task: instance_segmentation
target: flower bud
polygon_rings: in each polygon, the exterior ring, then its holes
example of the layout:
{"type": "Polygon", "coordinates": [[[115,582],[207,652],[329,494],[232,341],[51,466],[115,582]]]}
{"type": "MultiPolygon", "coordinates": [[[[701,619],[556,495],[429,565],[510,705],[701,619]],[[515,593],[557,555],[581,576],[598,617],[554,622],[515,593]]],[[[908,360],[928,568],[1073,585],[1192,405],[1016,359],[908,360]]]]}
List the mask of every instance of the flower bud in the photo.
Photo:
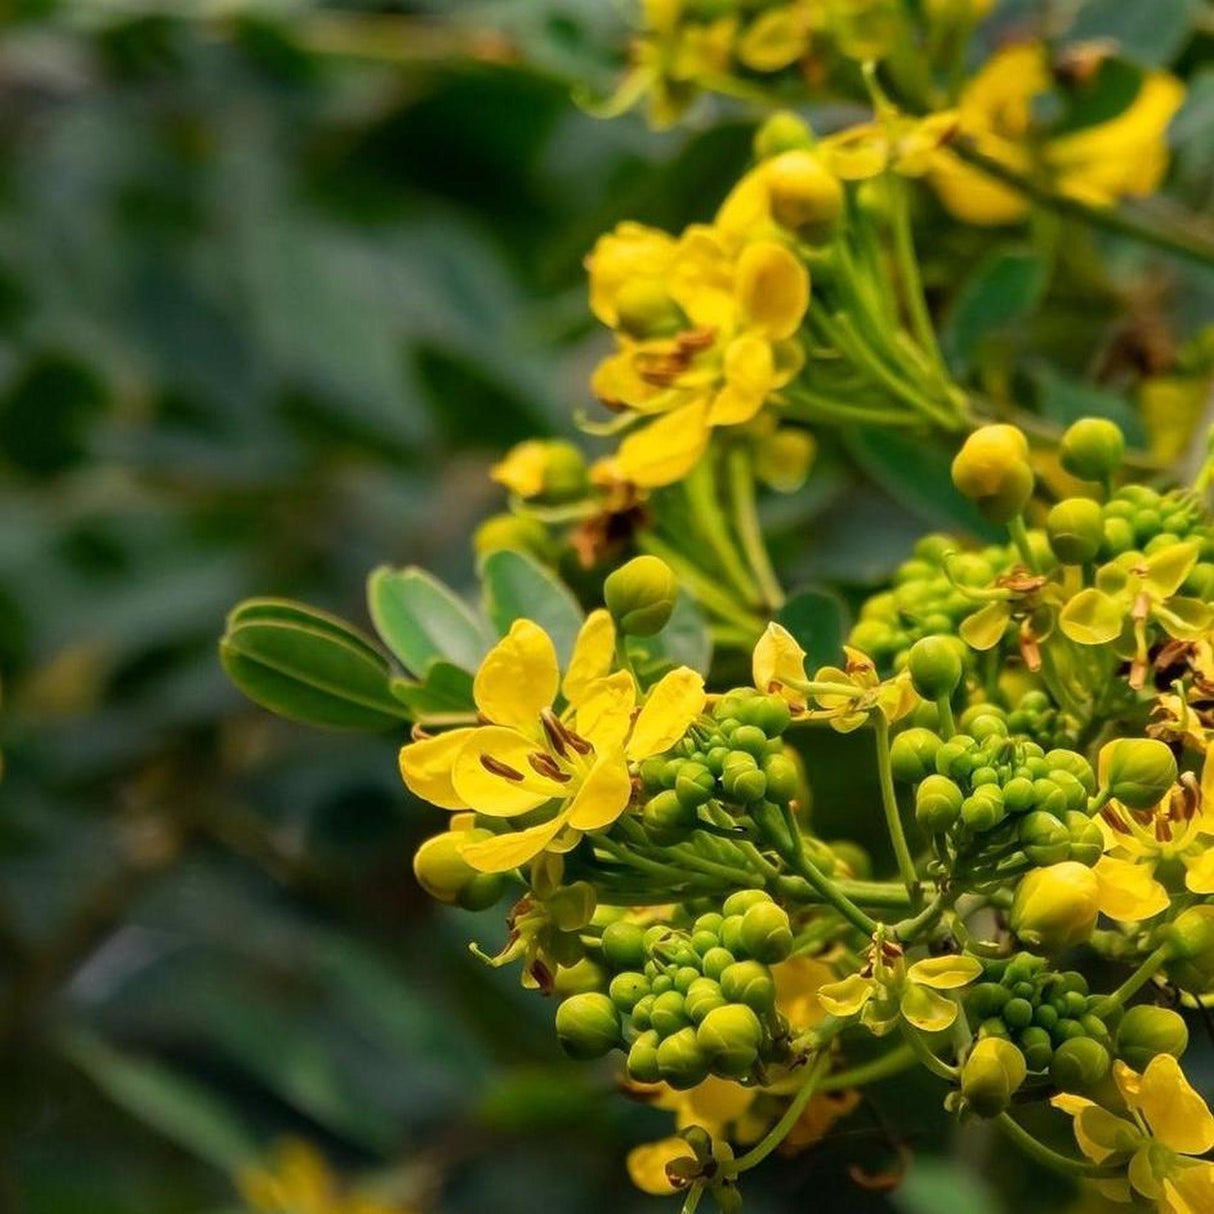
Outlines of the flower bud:
{"type": "Polygon", "coordinates": [[[1166,974],[1180,989],[1195,995],[1205,993],[1214,982],[1214,906],[1200,905],[1184,910],[1165,930],[1165,939],[1172,948],[1172,959],[1166,967],[1166,974]]]}
{"type": "Polygon", "coordinates": [[[1094,560],[1100,549],[1104,536],[1104,518],[1100,505],[1091,499],[1075,497],[1059,502],[1050,511],[1047,517],[1046,530],[1052,550],[1062,564],[1081,565],[1094,560]]]}
{"type": "Polygon", "coordinates": [[[771,897],[765,890],[757,889],[745,889],[733,892],[724,901],[722,905],[722,913],[724,917],[742,916],[753,906],[771,903],[771,897]]]}
{"type": "Polygon", "coordinates": [[[603,954],[609,965],[617,971],[638,970],[643,966],[645,960],[644,929],[640,924],[627,920],[619,920],[609,924],[604,928],[601,940],[603,954]]]}
{"type": "Polygon", "coordinates": [[[995,1117],[1007,1108],[1014,1093],[1024,1081],[1027,1069],[1024,1057],[1020,1050],[1008,1040],[993,1035],[979,1040],[971,1050],[962,1069],[961,1080],[962,1094],[970,1108],[981,1117],[995,1117]]]}
{"type": "Polygon", "coordinates": [[[960,816],[962,805],[965,799],[960,789],[953,781],[942,775],[934,774],[927,776],[917,788],[915,810],[916,818],[922,828],[929,834],[941,833],[953,826],[960,816]]]}
{"type": "Polygon", "coordinates": [[[807,431],[787,426],[782,426],[758,440],[755,449],[755,473],[764,484],[779,493],[793,493],[805,482],[817,454],[817,444],[814,436],[807,431]]]}
{"type": "Polygon", "coordinates": [[[487,830],[448,831],[423,842],[414,856],[413,871],[419,885],[436,900],[475,911],[484,910],[496,903],[504,887],[504,875],[479,873],[462,858],[460,850],[465,843],[482,841],[492,836],[487,830]]]}
{"type": "Polygon", "coordinates": [[[709,977],[699,977],[690,984],[685,995],[685,1008],[688,1016],[693,1023],[699,1024],[713,1009],[726,1006],[726,1001],[721,992],[719,984],[709,977]]]}
{"type": "Polygon", "coordinates": [[[675,1089],[684,1090],[695,1086],[706,1078],[709,1070],[708,1062],[698,1044],[696,1029],[688,1026],[663,1039],[657,1048],[656,1055],[660,1076],[675,1089]]]}
{"type": "Polygon", "coordinates": [[[1119,1024],[1116,1035],[1116,1054],[1134,1070],[1142,1072],[1154,1056],[1165,1053],[1180,1058],[1188,1045],[1188,1031],[1183,1017],[1171,1009],[1141,1004],[1128,1009],[1119,1024]]]}
{"type": "Polygon", "coordinates": [[[931,730],[924,728],[910,728],[897,735],[893,740],[890,751],[892,775],[900,782],[910,784],[918,783],[935,770],[935,759],[942,740],[931,730]]]}
{"type": "Polygon", "coordinates": [[[921,639],[912,646],[908,656],[907,667],[916,691],[926,699],[935,701],[952,694],[959,684],[963,674],[961,643],[955,638],[947,636],[929,636],[921,639]]]}
{"type": "Polygon", "coordinates": [[[1086,941],[1095,926],[1098,913],[1099,884],[1092,870],[1074,861],[1066,861],[1047,867],[1033,870],[1022,879],[1015,892],[1010,917],[1011,928],[1020,940],[1030,947],[1047,952],[1059,951],[1086,941]]]}
{"type": "Polygon", "coordinates": [[[609,575],[604,584],[604,594],[607,607],[615,621],[625,633],[636,636],[652,636],[659,632],[670,619],[678,592],[678,585],[674,574],[664,562],[655,556],[645,555],[635,558],[609,575]]]}
{"type": "Polygon", "coordinates": [[[589,1060],[601,1057],[620,1044],[620,1023],[619,1012],[609,996],[600,992],[589,992],[571,996],[559,1005],[556,1014],[556,1032],[561,1046],[570,1057],[580,1060],[589,1060]]]}
{"type": "Polygon", "coordinates": [[[1062,466],[1073,475],[1086,481],[1101,481],[1107,479],[1120,465],[1124,456],[1125,440],[1120,428],[1113,422],[1100,418],[1083,418],[1071,425],[1062,437],[1059,453],[1062,466]]]}
{"type": "Polygon", "coordinates": [[[756,158],[761,161],[769,160],[786,152],[807,149],[813,146],[814,136],[807,124],[796,114],[783,109],[774,113],[758,128],[754,138],[754,150],[756,158]]]}
{"type": "Polygon", "coordinates": [[[646,829],[656,843],[663,845],[677,843],[697,822],[696,808],[680,798],[676,790],[667,789],[648,799],[642,811],[642,819],[646,829]]]}
{"type": "Polygon", "coordinates": [[[508,550],[528,554],[545,561],[552,555],[552,544],[547,528],[538,519],[521,517],[507,512],[489,517],[477,528],[473,538],[474,550],[478,556],[485,556],[497,551],[508,550]]]}
{"type": "Polygon", "coordinates": [[[1130,810],[1146,810],[1155,806],[1178,779],[1177,761],[1168,746],[1158,739],[1134,739],[1118,739],[1106,744],[1100,752],[1099,767],[1106,788],[1111,795],[1130,810]]]}
{"type": "Polygon", "coordinates": [[[844,195],[840,182],[818,157],[808,150],[791,150],[766,163],[765,172],[773,217],[778,224],[816,243],[828,237],[843,211],[844,195]]]}
{"type": "Polygon", "coordinates": [[[750,1007],[739,1004],[727,1004],[709,1012],[696,1031],[697,1044],[713,1070],[720,1074],[735,1078],[743,1078],[749,1074],[756,1060],[762,1037],[762,1028],[758,1017],[750,1007]]]}
{"type": "Polygon", "coordinates": [[[725,969],[720,978],[722,993],[729,1002],[745,1004],[757,1012],[764,1013],[774,1008],[775,996],[774,982],[767,967],[757,961],[738,961],[725,969]]]}
{"type": "Polygon", "coordinates": [[[741,930],[741,942],[746,954],[758,961],[769,965],[785,960],[789,955],[792,945],[792,935],[789,917],[782,908],[769,901],[751,906],[744,914],[741,930]]]}
{"type": "Polygon", "coordinates": [[[1061,1043],[1054,1051],[1050,1067],[1050,1077],[1057,1087],[1064,1092],[1077,1093],[1091,1089],[1107,1076],[1111,1067],[1111,1058],[1108,1050],[1099,1042],[1087,1036],[1069,1038],[1061,1043]]]}
{"type": "Polygon", "coordinates": [[[1065,821],[1070,839],[1069,859],[1076,861],[1090,867],[1096,864],[1104,851],[1104,836],[1097,823],[1080,812],[1067,812],[1065,821]]]}
{"type": "Polygon", "coordinates": [[[490,472],[492,478],[522,498],[541,498],[550,502],[566,501],[582,496],[588,487],[588,475],[584,456],[574,444],[564,440],[528,440],[515,446],[490,472]]]}
{"type": "Polygon", "coordinates": [[[1031,496],[1033,488],[1033,475],[1028,463],[1028,444],[1022,432],[1011,425],[996,424],[983,427],[971,434],[953,461],[952,478],[959,491],[976,502],[987,517],[997,522],[1007,522],[1021,512],[1031,496]]]}
{"type": "Polygon", "coordinates": [[[649,1017],[652,1027],[664,1037],[672,1034],[688,1024],[689,1019],[683,994],[676,990],[670,989],[657,994],[650,1009],[649,1017]]]}
{"type": "Polygon", "coordinates": [[[689,326],[687,317],[662,284],[651,279],[637,278],[622,284],[616,295],[617,325],[622,332],[638,340],[643,340],[673,336],[689,326]]]}
{"type": "Polygon", "coordinates": [[[611,980],[608,990],[608,994],[612,1001],[621,1012],[630,1013],[641,999],[651,993],[649,980],[641,973],[634,971],[627,971],[616,974],[611,980]]]}
{"type": "Polygon", "coordinates": [[[783,754],[771,755],[763,761],[763,772],[766,782],[765,796],[779,804],[787,804],[799,795],[801,783],[801,773],[795,760],[783,754]]]}
{"type": "Polygon", "coordinates": [[[657,1058],[657,1050],[661,1039],[655,1030],[646,1030],[635,1039],[629,1050],[626,1064],[629,1077],[639,1083],[657,1083],[662,1078],[657,1058]]]}
{"type": "Polygon", "coordinates": [[[1047,866],[1071,859],[1071,835],[1067,827],[1052,814],[1044,811],[1035,811],[1025,815],[1019,822],[1017,829],[1018,838],[1026,854],[1035,865],[1047,866]]]}

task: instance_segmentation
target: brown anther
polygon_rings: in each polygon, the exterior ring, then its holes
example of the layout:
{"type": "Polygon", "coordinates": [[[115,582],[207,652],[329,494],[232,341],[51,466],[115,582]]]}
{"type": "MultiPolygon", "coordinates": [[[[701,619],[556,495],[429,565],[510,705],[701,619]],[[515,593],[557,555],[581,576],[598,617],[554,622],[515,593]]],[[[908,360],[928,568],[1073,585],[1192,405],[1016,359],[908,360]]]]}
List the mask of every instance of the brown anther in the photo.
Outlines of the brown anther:
{"type": "Polygon", "coordinates": [[[1173,807],[1183,821],[1191,821],[1198,813],[1202,804],[1202,793],[1200,784],[1195,774],[1191,772],[1186,772],[1181,775],[1179,792],[1173,796],[1173,807]]]}
{"type": "Polygon", "coordinates": [[[561,783],[567,783],[572,778],[570,774],[562,771],[553,758],[545,752],[532,752],[528,757],[530,765],[540,775],[561,783]]]}
{"type": "Polygon", "coordinates": [[[1000,588],[1006,589],[1018,596],[1026,596],[1043,588],[1048,580],[1047,576],[1034,574],[1022,566],[1017,566],[1011,572],[996,579],[994,584],[1000,588]]]}
{"type": "Polygon", "coordinates": [[[1027,668],[1034,673],[1040,670],[1042,663],[1041,651],[1039,641],[1026,619],[1021,627],[1018,639],[1020,652],[1027,668]]]}
{"type": "Polygon", "coordinates": [[[676,341],[680,349],[689,352],[695,352],[712,347],[716,339],[716,331],[710,327],[703,327],[682,332],[677,336],[676,341]]]}
{"type": "Polygon", "coordinates": [[[480,762],[484,769],[493,774],[515,782],[522,782],[525,778],[523,774],[507,764],[489,755],[481,754],[480,762]]]}
{"type": "Polygon", "coordinates": [[[1100,811],[1100,815],[1109,827],[1117,833],[1128,834],[1132,833],[1130,829],[1124,822],[1116,811],[1110,806],[1106,805],[1100,811]]]}
{"type": "Polygon", "coordinates": [[[563,758],[568,757],[568,750],[564,728],[555,713],[549,708],[543,708],[541,712],[541,723],[548,740],[553,749],[563,758]]]}
{"type": "Polygon", "coordinates": [[[587,740],[579,735],[568,727],[562,726],[565,733],[565,739],[569,746],[581,755],[586,755],[592,753],[594,749],[593,745],[587,740]]]}
{"type": "Polygon", "coordinates": [[[1167,843],[1171,841],[1173,836],[1170,819],[1164,814],[1158,814],[1155,819],[1155,835],[1157,840],[1161,843],[1167,843]]]}

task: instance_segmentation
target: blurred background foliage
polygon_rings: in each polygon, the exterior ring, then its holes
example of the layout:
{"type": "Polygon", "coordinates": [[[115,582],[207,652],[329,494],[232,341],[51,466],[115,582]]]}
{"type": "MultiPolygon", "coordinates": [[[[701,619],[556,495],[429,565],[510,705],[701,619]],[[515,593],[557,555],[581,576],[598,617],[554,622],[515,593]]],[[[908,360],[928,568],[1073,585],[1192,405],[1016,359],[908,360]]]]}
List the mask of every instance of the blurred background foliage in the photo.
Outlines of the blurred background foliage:
{"type": "MultiPolygon", "coordinates": [[[[8,0],[0,43],[0,665],[5,772],[0,805],[0,1209],[35,1213],[239,1210],[235,1175],[284,1136],[300,1138],[382,1197],[383,1209],[629,1211],[658,1205],[629,1190],[620,1161],[664,1120],[610,1096],[613,1077],[560,1063],[546,1004],[472,958],[464,944],[496,928],[431,903],[413,885],[407,859],[433,825],[398,785],[394,738],[335,738],[289,727],[244,702],[221,675],[214,648],[228,606],[254,592],[293,595],[361,620],[364,574],[378,562],[424,564],[457,588],[474,589],[469,531],[501,502],[485,470],[516,439],[570,431],[603,337],[591,327],[580,261],[598,234],[626,217],[673,228],[708,216],[747,161],[754,115],[722,104],[678,131],[652,134],[637,116],[601,123],[572,104],[571,88],[606,94],[622,66],[623,11],[601,0],[139,6],[107,0],[8,0]]],[[[1096,410],[1124,422],[1138,446],[1163,462],[1201,456],[1212,351],[1200,335],[1214,316],[1214,277],[1124,240],[1061,228],[1044,256],[1037,232],[959,228],[922,199],[926,274],[953,365],[994,402],[1016,400],[1048,428],[1096,410]]],[[[931,1085],[887,1084],[820,1149],[748,1190],[748,1209],[936,1210],[946,1197],[958,1214],[1064,1207],[1072,1195],[968,1129],[958,1166],[931,1085]],[[897,1122],[915,1125],[913,1178],[893,1195],[847,1170],[888,1166],[897,1122]]],[[[976,528],[945,488],[946,453],[860,432],[828,437],[805,489],[769,505],[778,557],[791,582],[853,601],[886,576],[930,527],[976,528]]],[[[1144,65],[1169,65],[1189,80],[1190,99],[1174,124],[1170,205],[1207,212],[1214,186],[1214,25],[1200,0],[1074,3],[1073,37],[1111,36],[1144,65]]],[[[822,783],[817,800],[838,833],[863,834],[845,790],[822,783]]],[[[1000,4],[987,44],[1035,17],[1036,4],[1000,4]]]]}

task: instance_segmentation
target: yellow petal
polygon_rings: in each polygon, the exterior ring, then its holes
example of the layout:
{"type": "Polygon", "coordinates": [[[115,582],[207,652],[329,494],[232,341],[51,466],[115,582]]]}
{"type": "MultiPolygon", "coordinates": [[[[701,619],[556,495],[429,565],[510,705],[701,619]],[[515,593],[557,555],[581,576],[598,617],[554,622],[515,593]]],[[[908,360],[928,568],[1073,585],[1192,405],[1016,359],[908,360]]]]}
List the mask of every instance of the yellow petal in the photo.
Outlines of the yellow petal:
{"type": "Polygon", "coordinates": [[[841,1017],[850,1016],[861,1010],[872,997],[875,987],[875,982],[856,973],[840,981],[823,986],[818,990],[818,998],[821,1004],[830,1014],[841,1017]]]}
{"type": "Polygon", "coordinates": [[[399,762],[402,779],[411,792],[431,804],[442,808],[456,810],[468,808],[467,804],[456,791],[452,782],[452,770],[459,751],[473,732],[474,728],[460,728],[405,745],[400,751],[399,762]]]}
{"type": "Polygon", "coordinates": [[[825,963],[803,955],[798,955],[772,967],[772,976],[776,989],[776,1003],[779,1010],[788,1020],[793,1032],[800,1032],[815,1026],[825,1018],[826,1011],[819,999],[819,990],[832,982],[833,973],[825,963]]]}
{"type": "Polygon", "coordinates": [[[627,1156],[627,1169],[633,1184],[645,1193],[657,1196],[668,1196],[680,1190],[671,1183],[666,1171],[666,1164],[684,1158],[694,1160],[696,1154],[686,1140],[676,1135],[659,1141],[640,1145],[632,1149],[627,1156]]]}
{"type": "Polygon", "coordinates": [[[1162,1214],[1202,1214],[1206,1211],[1214,1210],[1214,1163],[1203,1161],[1178,1161],[1172,1172],[1163,1182],[1162,1214]]]}
{"type": "Polygon", "coordinates": [[[637,718],[627,744],[627,757],[635,761],[664,753],[682,737],[703,708],[705,700],[703,676],[684,666],[669,672],[651,689],[637,718]]]}
{"type": "Polygon", "coordinates": [[[1171,900],[1166,890],[1154,877],[1154,866],[1149,863],[1138,863],[1105,855],[1101,857],[1093,869],[1099,888],[1099,910],[1111,918],[1123,921],[1140,921],[1158,914],[1169,906],[1171,900]]]}
{"type": "Polygon", "coordinates": [[[921,960],[910,966],[907,975],[911,982],[942,990],[959,988],[976,980],[983,972],[982,963],[975,958],[967,955],[945,955],[921,960]]]}
{"type": "Polygon", "coordinates": [[[736,273],[737,294],[744,322],[764,336],[776,340],[791,337],[799,328],[809,305],[810,287],[809,275],[804,265],[784,246],[770,241],[756,241],[746,247],[739,258],[736,273]]]}
{"type": "Polygon", "coordinates": [[[656,488],[683,479],[699,461],[707,446],[710,432],[707,422],[709,399],[695,400],[666,414],[625,438],[617,453],[616,466],[624,478],[643,488],[656,488]]]}
{"type": "Polygon", "coordinates": [[[676,1111],[676,1127],[681,1130],[691,1125],[703,1126],[714,1137],[724,1137],[726,1127],[743,1115],[755,1100],[755,1091],[732,1081],[712,1076],[686,1092],[678,1093],[679,1105],[676,1111]]]}
{"type": "Polygon", "coordinates": [[[1172,1150],[1185,1155],[1202,1155],[1214,1146],[1214,1118],[1204,1100],[1189,1084],[1177,1059],[1170,1054],[1159,1054],[1151,1060],[1141,1078],[1136,1103],[1151,1129],[1153,1137],[1172,1150]]]}
{"type": "Polygon", "coordinates": [[[735,237],[745,237],[758,230],[770,227],[770,197],[763,165],[744,176],[727,196],[717,212],[715,226],[724,234],[735,237]]]}
{"type": "Polygon", "coordinates": [[[545,444],[538,440],[528,440],[513,447],[502,460],[491,467],[490,474],[492,479],[524,499],[535,496],[543,492],[547,457],[545,444]]]}
{"type": "Polygon", "coordinates": [[[752,657],[752,674],[754,685],[763,694],[776,692],[795,706],[803,709],[806,705],[805,696],[789,684],[806,682],[806,674],[804,666],[805,652],[790,632],[775,621],[769,623],[756,645],[752,657]]]}
{"type": "Polygon", "coordinates": [[[627,807],[632,791],[631,779],[621,750],[600,754],[568,807],[569,825],[578,831],[590,831],[602,829],[617,820],[627,807]]]}
{"type": "Polygon", "coordinates": [[[543,751],[529,738],[513,730],[495,726],[486,726],[474,730],[461,748],[453,767],[452,780],[456,793],[477,812],[496,817],[513,817],[536,808],[551,799],[565,796],[565,785],[542,775],[532,766],[531,757],[543,751]],[[499,774],[489,768],[502,765],[514,774],[499,774]]]}
{"type": "Polygon", "coordinates": [[[1214,849],[1205,848],[1196,856],[1192,862],[1187,864],[1185,883],[1187,888],[1193,892],[1201,894],[1209,894],[1214,893],[1214,849]]]}
{"type": "Polygon", "coordinates": [[[538,737],[540,711],[552,704],[559,686],[559,670],[554,645],[544,630],[530,620],[520,619],[513,623],[509,632],[486,656],[474,680],[474,699],[481,712],[494,724],[513,727],[538,737]]]}
{"type": "Polygon", "coordinates": [[[632,713],[635,706],[636,686],[632,676],[627,671],[621,671],[590,684],[577,708],[575,723],[576,732],[591,743],[600,752],[617,748],[623,745],[632,724],[632,713]]]}
{"type": "Polygon", "coordinates": [[[714,396],[708,417],[709,426],[718,426],[742,424],[752,419],[763,406],[773,386],[774,368],[771,344],[763,338],[751,335],[741,337],[733,341],[726,350],[724,364],[726,385],[714,396]]]}
{"type": "Polygon", "coordinates": [[[604,677],[610,672],[615,652],[616,632],[611,616],[604,608],[590,612],[579,631],[563,684],[564,695],[571,704],[577,705],[591,682],[604,677]]]}
{"type": "Polygon", "coordinates": [[[914,1027],[926,1032],[935,1032],[947,1029],[955,1022],[959,1009],[955,1001],[923,985],[911,983],[903,990],[900,1003],[900,1009],[904,1018],[914,1027]]]}
{"type": "Polygon", "coordinates": [[[565,824],[565,814],[559,814],[549,822],[520,831],[503,834],[475,843],[466,844],[460,849],[463,857],[468,864],[479,871],[490,873],[505,872],[524,865],[539,855],[561,830],[565,824]]]}

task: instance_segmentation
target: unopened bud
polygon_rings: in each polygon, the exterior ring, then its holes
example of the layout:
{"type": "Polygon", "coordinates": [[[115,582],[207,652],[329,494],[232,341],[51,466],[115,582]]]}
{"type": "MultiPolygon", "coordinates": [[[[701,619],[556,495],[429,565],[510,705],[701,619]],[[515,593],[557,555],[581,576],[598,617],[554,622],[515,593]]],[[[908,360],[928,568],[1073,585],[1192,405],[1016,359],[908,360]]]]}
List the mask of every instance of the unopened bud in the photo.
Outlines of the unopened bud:
{"type": "Polygon", "coordinates": [[[1064,1041],[1055,1049],[1050,1066],[1050,1077],[1057,1087],[1064,1092],[1076,1093],[1088,1090],[1100,1083],[1110,1073],[1111,1057],[1105,1046],[1090,1037],[1073,1037],[1064,1041]]]}
{"type": "Polygon", "coordinates": [[[792,933],[788,914],[773,902],[755,904],[744,913],[740,937],[743,948],[748,955],[758,961],[769,965],[785,960],[791,951],[792,943],[792,933]]]}
{"type": "Polygon", "coordinates": [[[773,218],[782,226],[801,235],[808,240],[818,242],[828,237],[843,211],[844,197],[842,185],[817,156],[805,149],[786,152],[767,163],[765,170],[773,218]]]}
{"type": "Polygon", "coordinates": [[[1014,1093],[1024,1081],[1027,1071],[1025,1060],[1020,1050],[1008,1040],[994,1036],[980,1038],[970,1052],[962,1069],[961,1082],[962,1093],[969,1107],[981,1117],[995,1117],[1007,1108],[1014,1093]]]}
{"type": "Polygon", "coordinates": [[[1074,861],[1066,861],[1047,867],[1033,870],[1022,879],[1014,896],[1010,919],[1012,929],[1022,942],[1035,949],[1047,952],[1059,951],[1086,941],[1094,928],[1098,914],[1099,884],[1092,870],[1074,861]]]}
{"type": "Polygon", "coordinates": [[[1167,976],[1181,989],[1192,994],[1204,994],[1214,982],[1214,906],[1200,905],[1184,910],[1165,930],[1165,938],[1172,948],[1172,959],[1166,968],[1167,976]]]}
{"type": "Polygon", "coordinates": [[[672,1087],[682,1091],[695,1086],[707,1077],[709,1064],[697,1041],[697,1029],[688,1026],[664,1038],[657,1048],[657,1060],[660,1076],[672,1087]]]}
{"type": "Polygon", "coordinates": [[[493,836],[486,830],[469,831],[448,831],[423,842],[414,856],[413,869],[417,881],[426,892],[439,901],[475,911],[484,910],[496,903],[504,887],[504,875],[479,873],[462,858],[460,850],[465,843],[482,841],[493,836]]]}
{"type": "Polygon", "coordinates": [[[1188,1031],[1183,1017],[1171,1009],[1142,1004],[1130,1008],[1122,1018],[1116,1033],[1116,1054],[1134,1070],[1142,1072],[1155,1055],[1167,1053],[1177,1058],[1182,1056],[1188,1044],[1188,1031]]]}
{"type": "Polygon", "coordinates": [[[773,114],[758,128],[754,140],[755,157],[762,162],[793,150],[804,150],[813,146],[814,136],[808,125],[794,112],[783,110],[773,114]]]}
{"type": "Polygon", "coordinates": [[[904,730],[893,739],[890,753],[892,774],[897,781],[909,784],[917,783],[930,773],[935,772],[935,756],[942,742],[939,736],[929,729],[917,727],[904,730]]]}
{"type": "Polygon", "coordinates": [[[926,777],[919,786],[916,795],[915,815],[920,825],[928,834],[936,834],[947,830],[954,825],[960,815],[965,798],[960,788],[950,779],[942,775],[934,774],[926,777]]]}
{"type": "Polygon", "coordinates": [[[700,1050],[708,1060],[711,1068],[719,1074],[735,1078],[743,1078],[751,1073],[762,1039],[762,1028],[756,1013],[748,1006],[730,1003],[710,1011],[700,1024],[696,1032],[696,1039],[700,1050]]]}
{"type": "Polygon", "coordinates": [[[478,556],[486,556],[494,552],[506,550],[524,553],[546,561],[552,554],[551,538],[545,525],[536,519],[522,517],[507,513],[489,517],[474,531],[473,546],[478,556]]]}
{"type": "Polygon", "coordinates": [[[1176,782],[1178,774],[1176,759],[1168,746],[1158,739],[1117,739],[1106,744],[1100,752],[1099,768],[1108,792],[1130,810],[1146,810],[1155,806],[1176,782]]]}
{"type": "Polygon", "coordinates": [[[1081,565],[1094,560],[1100,549],[1104,536],[1104,516],[1099,504],[1089,499],[1076,497],[1064,500],[1054,506],[1047,517],[1046,530],[1052,550],[1062,564],[1081,565]]]}
{"type": "Polygon", "coordinates": [[[620,1044],[620,1023],[619,1012],[609,996],[600,992],[588,992],[571,996],[559,1005],[556,1015],[556,1030],[559,1042],[566,1053],[577,1060],[588,1060],[602,1057],[620,1044]]]}
{"type": "Polygon", "coordinates": [[[678,592],[678,584],[674,574],[665,562],[652,555],[644,555],[635,558],[609,575],[604,584],[604,594],[607,608],[624,633],[636,636],[653,636],[664,628],[673,611],[678,592]]]}
{"type": "Polygon", "coordinates": [[[959,491],[976,502],[986,517],[997,522],[1006,522],[1020,514],[1032,494],[1034,479],[1028,460],[1028,444],[1022,432],[1015,427],[1003,423],[983,427],[971,434],[953,461],[952,478],[959,491]]]}
{"type": "Polygon", "coordinates": [[[1083,418],[1071,425],[1062,437],[1059,450],[1060,461],[1066,470],[1078,478],[1089,481],[1103,481],[1120,466],[1125,453],[1125,440],[1120,428],[1113,422],[1100,418],[1083,418]]]}
{"type": "Polygon", "coordinates": [[[908,654],[907,667],[916,691],[927,700],[937,700],[952,694],[959,684],[963,675],[962,644],[957,638],[946,636],[928,636],[916,641],[908,654]]]}

